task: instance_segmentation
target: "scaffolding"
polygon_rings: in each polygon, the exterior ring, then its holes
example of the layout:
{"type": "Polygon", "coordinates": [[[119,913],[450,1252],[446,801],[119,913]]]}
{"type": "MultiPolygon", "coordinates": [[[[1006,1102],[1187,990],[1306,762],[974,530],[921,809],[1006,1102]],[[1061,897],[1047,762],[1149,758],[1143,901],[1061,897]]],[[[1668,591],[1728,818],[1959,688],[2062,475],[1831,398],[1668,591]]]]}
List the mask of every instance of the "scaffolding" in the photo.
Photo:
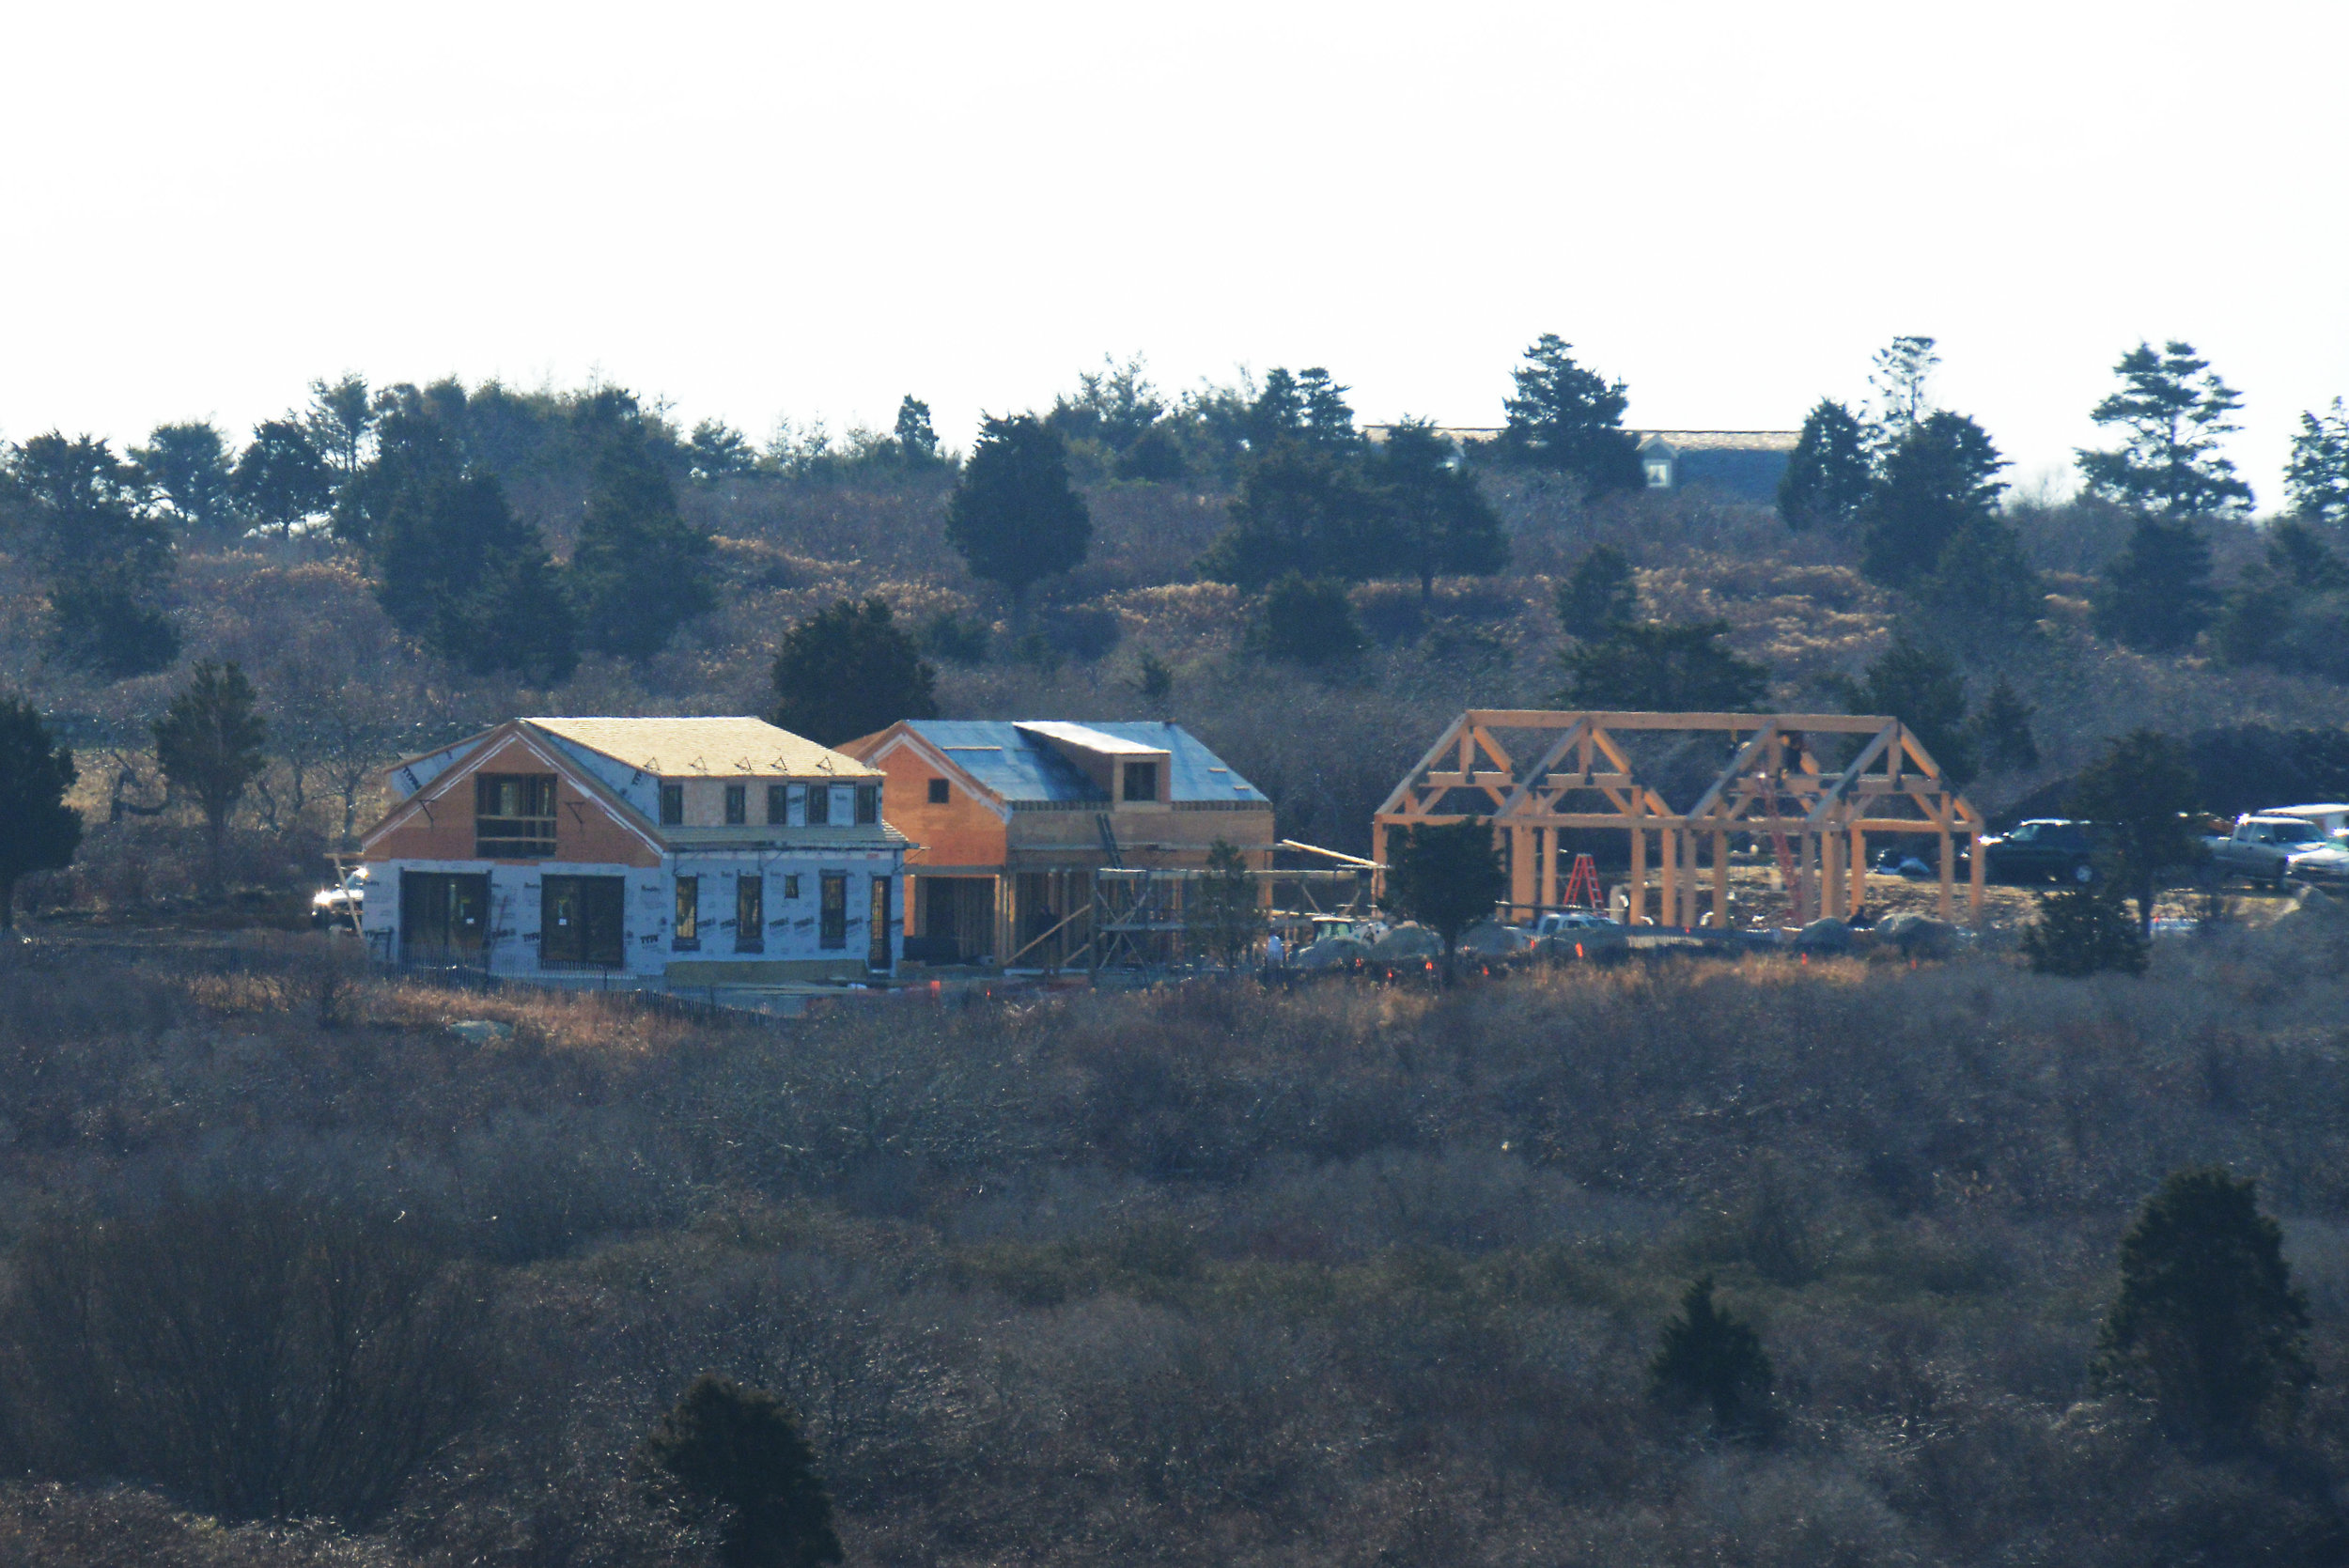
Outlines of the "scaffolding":
{"type": "Polygon", "coordinates": [[[1222,924],[1239,917],[1252,932],[1291,921],[1341,916],[1368,919],[1373,906],[1375,880],[1383,866],[1361,861],[1353,870],[1246,870],[1251,897],[1219,911],[1195,895],[1201,883],[1223,875],[1194,868],[1175,869],[1103,867],[1095,871],[1089,942],[1081,951],[1096,977],[1105,969],[1161,970],[1220,958],[1214,949],[1227,935],[1222,924]]]}
{"type": "Polygon", "coordinates": [[[1509,910],[1518,920],[1561,906],[1558,860],[1564,831],[1621,830],[1628,838],[1628,922],[1694,927],[1707,879],[1716,926],[1729,923],[1729,852],[1733,833],[1771,840],[1800,922],[1822,915],[1846,919],[1864,904],[1868,834],[1922,834],[1937,838],[1940,917],[1955,919],[1956,842],[1968,846],[1968,919],[1980,924],[1983,881],[1982,815],[1943,779],[1938,763],[1898,719],[1878,716],[1470,709],[1455,720],[1393,791],[1374,817],[1372,859],[1383,864],[1394,829],[1487,820],[1510,870],[1509,910]],[[1656,734],[1719,737],[1730,759],[1692,806],[1676,811],[1634,764],[1626,738],[1656,734]],[[1841,768],[1823,767],[1813,737],[1840,737],[1855,750],[1841,768]],[[1649,888],[1660,894],[1651,918],[1649,888]],[[1649,877],[1651,843],[1658,876],[1649,877]]]}

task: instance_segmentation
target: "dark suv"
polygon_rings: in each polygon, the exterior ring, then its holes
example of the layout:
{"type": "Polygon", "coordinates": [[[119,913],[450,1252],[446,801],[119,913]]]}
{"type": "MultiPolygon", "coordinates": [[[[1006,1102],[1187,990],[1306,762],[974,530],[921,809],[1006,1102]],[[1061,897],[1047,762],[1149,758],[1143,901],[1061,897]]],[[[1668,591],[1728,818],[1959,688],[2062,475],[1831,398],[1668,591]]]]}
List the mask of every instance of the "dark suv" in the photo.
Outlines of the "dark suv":
{"type": "Polygon", "coordinates": [[[2006,883],[2030,883],[2054,880],[2084,885],[2093,881],[2097,874],[2093,860],[2099,844],[2092,825],[2066,819],[2038,819],[2022,822],[2004,834],[1983,839],[1986,880],[2006,883]]]}

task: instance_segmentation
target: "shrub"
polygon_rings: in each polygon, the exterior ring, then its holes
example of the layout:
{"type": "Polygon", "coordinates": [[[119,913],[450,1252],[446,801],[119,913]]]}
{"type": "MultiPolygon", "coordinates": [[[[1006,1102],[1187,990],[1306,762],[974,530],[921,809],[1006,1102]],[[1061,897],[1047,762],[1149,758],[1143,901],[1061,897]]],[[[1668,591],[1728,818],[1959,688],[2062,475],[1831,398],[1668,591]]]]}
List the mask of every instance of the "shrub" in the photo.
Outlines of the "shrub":
{"type": "Polygon", "coordinates": [[[2024,931],[2021,947],[2035,972],[2069,977],[2080,977],[2108,970],[2134,974],[2144,972],[2148,962],[2148,942],[2136,923],[2129,919],[2106,882],[2073,888],[2040,896],[2037,921],[2024,931]]]}
{"type": "Polygon", "coordinates": [[[1292,571],[1268,588],[1255,629],[1255,644],[1268,657],[1300,664],[1324,665],[1350,660],[1361,651],[1366,639],[1343,584],[1331,579],[1309,580],[1292,571]]]}

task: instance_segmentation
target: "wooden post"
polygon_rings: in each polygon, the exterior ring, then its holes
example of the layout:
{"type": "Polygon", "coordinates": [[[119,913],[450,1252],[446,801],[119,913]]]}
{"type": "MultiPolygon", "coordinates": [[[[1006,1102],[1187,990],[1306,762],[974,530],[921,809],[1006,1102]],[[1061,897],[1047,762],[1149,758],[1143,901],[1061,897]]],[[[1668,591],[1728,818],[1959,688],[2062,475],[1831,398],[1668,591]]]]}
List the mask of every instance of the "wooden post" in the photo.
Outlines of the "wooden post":
{"type": "Polygon", "coordinates": [[[1626,913],[1626,924],[1631,925],[1645,924],[1646,893],[1646,831],[1635,815],[1630,834],[1629,874],[1627,890],[1629,902],[1626,913]]]}
{"type": "Polygon", "coordinates": [[[1939,819],[1938,916],[1945,922],[1954,922],[1953,882],[1954,877],[1953,844],[1944,806],[1939,819]]]}
{"type": "Polygon", "coordinates": [[[1682,835],[1674,829],[1667,827],[1659,831],[1659,847],[1661,869],[1658,911],[1658,924],[1676,924],[1679,919],[1678,897],[1678,866],[1682,835]]]}
{"type": "Polygon", "coordinates": [[[1712,836],[1714,912],[1716,929],[1726,929],[1730,919],[1729,899],[1729,871],[1728,834],[1724,831],[1717,830],[1712,836]]]}
{"type": "Polygon", "coordinates": [[[1850,831],[1850,863],[1849,867],[1852,910],[1856,913],[1864,908],[1866,903],[1866,837],[1863,830],[1855,824],[1850,831]]]}
{"type": "Polygon", "coordinates": [[[1841,867],[1842,841],[1830,829],[1819,834],[1822,915],[1832,918],[1844,918],[1849,912],[1843,906],[1846,889],[1841,867]]]}
{"type": "Polygon", "coordinates": [[[1537,830],[1540,835],[1542,866],[1540,902],[1547,908],[1555,908],[1561,900],[1558,875],[1559,841],[1560,830],[1555,827],[1537,830]]]}
{"type": "Polygon", "coordinates": [[[1985,870],[1980,826],[1977,822],[1968,828],[1969,859],[1969,923],[1978,931],[1982,925],[1985,870]]]}
{"type": "Polygon", "coordinates": [[[1509,912],[1512,924],[1530,918],[1532,906],[1536,900],[1537,858],[1533,841],[1534,830],[1525,827],[1513,827],[1510,831],[1510,883],[1512,907],[1509,912]]]}
{"type": "MultiPolygon", "coordinates": [[[[1371,859],[1380,867],[1387,865],[1388,826],[1382,822],[1374,822],[1371,859]]],[[[1372,872],[1372,896],[1374,903],[1382,902],[1384,897],[1384,870],[1372,872]]],[[[1268,867],[1270,862],[1268,857],[1268,867]]]]}
{"type": "Polygon", "coordinates": [[[1799,889],[1796,906],[1797,924],[1805,924],[1821,917],[1816,894],[1816,862],[1818,846],[1816,836],[1805,828],[1798,832],[1797,881],[1799,889]]]}

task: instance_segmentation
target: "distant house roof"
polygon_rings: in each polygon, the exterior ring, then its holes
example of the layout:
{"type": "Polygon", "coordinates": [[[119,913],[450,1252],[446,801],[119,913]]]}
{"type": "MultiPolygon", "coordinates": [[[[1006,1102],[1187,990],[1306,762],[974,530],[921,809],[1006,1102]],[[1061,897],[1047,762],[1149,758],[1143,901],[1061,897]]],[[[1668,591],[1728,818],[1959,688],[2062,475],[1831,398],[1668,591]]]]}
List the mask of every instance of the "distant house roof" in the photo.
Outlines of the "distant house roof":
{"type": "Polygon", "coordinates": [[[532,717],[521,722],[646,773],[665,777],[878,777],[878,770],[848,756],[753,717],[532,717]]]}
{"type": "Polygon", "coordinates": [[[1047,741],[1053,740],[1109,755],[1165,753],[1170,757],[1170,798],[1173,802],[1239,801],[1269,805],[1269,800],[1179,724],[1146,722],[1078,724],[1061,722],[959,721],[921,720],[906,722],[905,728],[942,753],[984,787],[1006,800],[1108,801],[1107,793],[1047,741]]]}
{"type": "Polygon", "coordinates": [[[1799,441],[1800,432],[1792,430],[1659,430],[1637,432],[1641,449],[1657,443],[1681,451],[1748,451],[1791,453],[1799,441]]]}

